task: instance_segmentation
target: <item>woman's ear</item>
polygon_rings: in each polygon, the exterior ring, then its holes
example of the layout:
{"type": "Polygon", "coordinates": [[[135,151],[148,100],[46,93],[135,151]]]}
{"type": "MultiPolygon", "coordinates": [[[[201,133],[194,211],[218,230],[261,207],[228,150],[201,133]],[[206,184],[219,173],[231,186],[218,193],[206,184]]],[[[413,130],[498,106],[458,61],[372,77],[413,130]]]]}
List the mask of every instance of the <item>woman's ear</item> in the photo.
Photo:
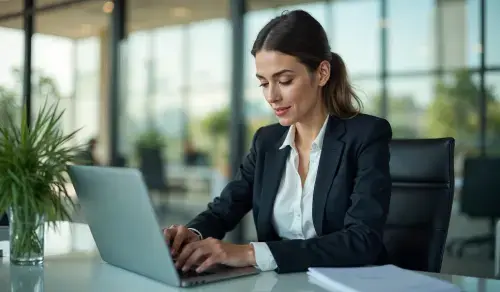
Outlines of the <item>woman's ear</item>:
{"type": "Polygon", "coordinates": [[[326,85],[326,84],[330,78],[331,70],[331,66],[330,62],[326,61],[322,61],[318,67],[317,73],[318,81],[318,85],[322,87],[326,85]]]}

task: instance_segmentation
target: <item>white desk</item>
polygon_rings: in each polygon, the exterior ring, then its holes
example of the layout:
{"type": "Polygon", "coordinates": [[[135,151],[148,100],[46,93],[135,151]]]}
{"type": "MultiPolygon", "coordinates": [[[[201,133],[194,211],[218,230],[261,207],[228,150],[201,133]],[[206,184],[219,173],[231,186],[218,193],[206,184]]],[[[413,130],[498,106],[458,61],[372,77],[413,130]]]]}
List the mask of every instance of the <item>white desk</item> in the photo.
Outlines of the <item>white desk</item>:
{"type": "MultiPolygon", "coordinates": [[[[76,224],[62,223],[58,233],[48,232],[46,243],[46,258],[43,268],[23,267],[10,265],[8,257],[4,257],[0,266],[0,291],[30,292],[41,291],[69,291],[73,292],[102,291],[110,292],[145,291],[151,292],[160,291],[164,292],[175,291],[236,291],[240,292],[253,291],[258,292],[271,291],[275,292],[304,291],[312,292],[325,290],[309,281],[305,273],[278,275],[272,272],[195,287],[182,289],[168,286],[130,272],[102,263],[96,251],[94,243],[87,226],[83,224],[76,224]],[[33,289],[37,285],[44,288],[38,289],[33,289]]],[[[500,291],[500,281],[496,280],[467,277],[442,275],[432,275],[459,285],[466,292],[481,292],[500,291]]]]}

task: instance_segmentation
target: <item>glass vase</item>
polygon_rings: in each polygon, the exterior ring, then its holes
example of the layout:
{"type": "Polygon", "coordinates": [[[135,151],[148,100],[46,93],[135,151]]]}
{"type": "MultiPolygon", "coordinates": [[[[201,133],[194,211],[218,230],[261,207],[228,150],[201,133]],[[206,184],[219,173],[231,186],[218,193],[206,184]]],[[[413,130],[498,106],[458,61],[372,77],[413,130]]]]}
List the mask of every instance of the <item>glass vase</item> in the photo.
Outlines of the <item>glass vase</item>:
{"type": "Polygon", "coordinates": [[[17,265],[26,265],[31,266],[43,264],[44,254],[44,245],[45,219],[43,215],[35,214],[29,210],[24,210],[20,208],[9,208],[9,225],[10,247],[10,263],[17,265]]]}

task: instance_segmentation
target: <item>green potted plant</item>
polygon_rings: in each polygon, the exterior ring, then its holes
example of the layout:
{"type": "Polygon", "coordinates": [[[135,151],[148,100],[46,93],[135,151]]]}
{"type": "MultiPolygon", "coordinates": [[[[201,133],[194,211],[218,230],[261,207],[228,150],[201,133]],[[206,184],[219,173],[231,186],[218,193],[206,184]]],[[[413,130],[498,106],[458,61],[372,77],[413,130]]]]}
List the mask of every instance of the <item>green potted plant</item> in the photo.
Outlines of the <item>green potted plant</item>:
{"type": "Polygon", "coordinates": [[[136,143],[136,148],[139,160],[139,168],[143,175],[145,182],[149,189],[162,190],[165,188],[166,184],[165,182],[164,167],[166,160],[163,154],[166,146],[165,138],[159,130],[152,126],[150,126],[147,130],[140,135],[136,143]]]}
{"type": "Polygon", "coordinates": [[[10,113],[4,123],[0,124],[0,214],[7,212],[9,217],[10,239],[10,263],[21,265],[38,265],[43,263],[44,255],[44,240],[45,224],[50,228],[55,228],[57,221],[64,220],[70,221],[72,212],[75,205],[68,193],[67,186],[68,178],[66,174],[67,166],[75,161],[81,147],[77,146],[72,146],[68,143],[74,136],[76,131],[70,134],[64,134],[59,126],[64,111],[59,111],[57,104],[50,106],[45,103],[38,113],[31,127],[28,126],[28,117],[25,109],[18,123],[10,113]]]}
{"type": "Polygon", "coordinates": [[[220,171],[225,177],[229,177],[229,172],[230,172],[228,160],[228,151],[227,146],[220,143],[222,142],[226,143],[229,137],[230,125],[230,111],[227,107],[222,109],[211,114],[204,119],[202,123],[204,128],[210,135],[213,140],[212,159],[216,164],[220,171]]]}
{"type": "Polygon", "coordinates": [[[141,149],[161,149],[166,146],[166,143],[164,137],[160,131],[159,131],[155,128],[151,127],[141,134],[138,139],[136,143],[137,148],[140,152],[141,149]]]}

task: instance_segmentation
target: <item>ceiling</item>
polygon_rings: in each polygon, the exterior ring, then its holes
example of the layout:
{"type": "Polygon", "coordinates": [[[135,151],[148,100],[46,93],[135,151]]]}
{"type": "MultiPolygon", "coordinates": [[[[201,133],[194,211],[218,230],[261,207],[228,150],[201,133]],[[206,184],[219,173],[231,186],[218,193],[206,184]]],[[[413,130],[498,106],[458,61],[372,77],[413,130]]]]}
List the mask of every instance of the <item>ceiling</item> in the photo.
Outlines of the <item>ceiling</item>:
{"type": "MultiPolygon", "coordinates": [[[[182,24],[209,19],[229,17],[229,4],[231,0],[128,0],[127,15],[128,30],[132,31],[148,29],[165,26],[182,24]]],[[[35,29],[38,33],[54,35],[72,38],[82,38],[97,35],[108,26],[109,15],[103,11],[105,0],[88,0],[79,3],[50,10],[39,11],[35,16],[35,29]]],[[[250,10],[258,10],[288,5],[300,4],[316,1],[310,0],[248,0],[250,10]]],[[[22,10],[24,0],[0,0],[0,19],[5,15],[17,13],[22,10]]],[[[23,18],[19,16],[0,21],[0,27],[23,29],[23,18]]],[[[37,9],[58,3],[67,2],[67,0],[35,0],[37,9]]]]}

